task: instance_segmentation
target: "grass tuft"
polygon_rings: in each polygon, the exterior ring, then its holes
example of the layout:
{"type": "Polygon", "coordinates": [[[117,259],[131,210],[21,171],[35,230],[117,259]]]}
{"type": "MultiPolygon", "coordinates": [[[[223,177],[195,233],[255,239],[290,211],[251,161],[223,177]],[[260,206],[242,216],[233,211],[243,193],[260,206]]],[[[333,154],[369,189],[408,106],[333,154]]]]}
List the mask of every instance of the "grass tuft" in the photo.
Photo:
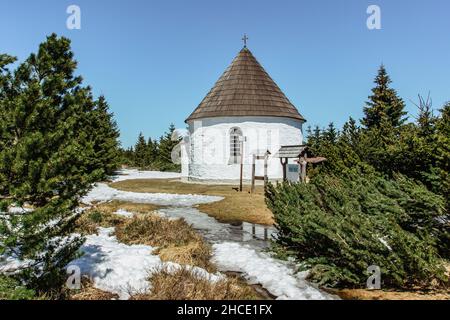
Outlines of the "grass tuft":
{"type": "Polygon", "coordinates": [[[140,215],[127,220],[116,227],[116,235],[119,241],[128,244],[144,244],[159,248],[156,252],[163,261],[170,261],[182,264],[187,264],[200,267],[213,272],[215,269],[209,261],[211,256],[211,248],[195,230],[188,224],[183,219],[171,220],[152,215],[140,215]]]}
{"type": "Polygon", "coordinates": [[[77,232],[83,235],[97,234],[98,227],[105,227],[103,228],[113,227],[121,224],[124,222],[125,218],[122,217],[109,212],[100,211],[99,209],[95,208],[83,214],[79,218],[76,223],[76,232],[77,232]]]}
{"type": "Polygon", "coordinates": [[[117,294],[106,292],[96,288],[94,288],[92,282],[88,278],[84,277],[82,281],[80,290],[73,290],[68,292],[68,300],[79,300],[88,301],[97,300],[95,301],[104,300],[115,300],[119,298],[117,294]]]}
{"type": "Polygon", "coordinates": [[[149,280],[151,283],[151,292],[132,296],[131,300],[257,300],[261,298],[252,288],[242,282],[237,278],[226,278],[220,281],[214,282],[201,278],[186,268],[182,268],[175,271],[171,271],[164,269],[153,275],[149,280]]]}
{"type": "Polygon", "coordinates": [[[81,215],[77,222],[77,227],[76,231],[84,235],[95,234],[97,233],[97,228],[102,227],[106,228],[111,227],[116,227],[123,224],[128,218],[120,216],[114,213],[120,209],[139,214],[148,214],[153,212],[159,208],[159,206],[148,204],[141,204],[119,201],[112,201],[110,202],[96,204],[93,208],[81,215]]]}

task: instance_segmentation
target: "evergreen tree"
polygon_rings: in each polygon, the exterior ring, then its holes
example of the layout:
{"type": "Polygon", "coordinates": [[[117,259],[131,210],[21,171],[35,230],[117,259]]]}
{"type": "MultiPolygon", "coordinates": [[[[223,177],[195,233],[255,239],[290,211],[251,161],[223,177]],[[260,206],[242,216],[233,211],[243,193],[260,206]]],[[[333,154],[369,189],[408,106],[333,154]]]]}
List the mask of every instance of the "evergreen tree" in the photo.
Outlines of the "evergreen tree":
{"type": "Polygon", "coordinates": [[[103,178],[113,174],[120,164],[120,156],[118,139],[120,134],[115,121],[113,118],[113,114],[109,112],[109,107],[104,96],[100,96],[100,98],[95,102],[95,106],[89,118],[90,123],[89,126],[96,129],[91,136],[94,151],[93,156],[93,166],[89,169],[92,171],[100,168],[103,172],[103,178]]]}
{"type": "Polygon", "coordinates": [[[435,166],[432,171],[439,177],[438,182],[436,185],[436,193],[441,194],[444,198],[446,202],[446,216],[441,217],[443,224],[439,237],[441,244],[440,251],[442,256],[450,261],[450,182],[450,103],[448,101],[440,111],[440,117],[436,120],[435,147],[435,166]]]}
{"type": "Polygon", "coordinates": [[[314,128],[314,130],[312,130],[310,126],[308,127],[307,134],[307,138],[308,146],[312,149],[316,151],[320,151],[318,150],[321,144],[321,130],[317,124],[314,128]]]}
{"type": "Polygon", "coordinates": [[[147,161],[149,165],[153,168],[157,168],[157,164],[156,164],[158,157],[158,143],[156,140],[154,141],[149,137],[147,144],[147,161]]]}
{"type": "Polygon", "coordinates": [[[392,82],[383,64],[381,66],[375,81],[376,86],[372,90],[373,94],[369,98],[369,100],[364,108],[364,116],[362,123],[367,129],[376,128],[380,128],[387,124],[392,127],[395,128],[401,125],[405,122],[405,118],[406,112],[404,112],[405,105],[402,99],[398,96],[396,91],[389,86],[392,82]]]}
{"type": "Polygon", "coordinates": [[[364,287],[368,276],[367,269],[371,264],[379,266],[383,275],[383,287],[394,287],[433,286],[433,280],[447,281],[442,263],[437,253],[434,231],[437,224],[436,219],[442,215],[442,198],[430,192],[423,186],[401,176],[389,180],[373,175],[363,176],[359,174],[337,172],[335,175],[321,174],[314,176],[308,184],[298,183],[269,184],[266,190],[266,203],[274,214],[277,230],[276,248],[279,254],[291,256],[298,259],[304,269],[310,269],[312,279],[323,285],[342,287],[347,286],[364,287]]]}
{"type": "Polygon", "coordinates": [[[79,199],[88,192],[92,184],[102,178],[105,168],[112,168],[110,163],[104,163],[92,166],[95,153],[102,154],[102,148],[110,148],[101,143],[97,145],[91,138],[96,135],[96,127],[91,127],[95,106],[89,87],[83,87],[81,77],[73,75],[77,65],[70,47],[70,41],[65,38],[58,38],[54,33],[40,46],[37,54],[33,54],[12,73],[5,67],[14,60],[4,54],[0,58],[0,254],[15,254],[19,259],[31,262],[21,267],[16,277],[25,282],[27,286],[40,292],[59,289],[65,280],[65,265],[78,256],[78,249],[84,239],[71,235],[79,214],[77,210],[79,199]]]}
{"type": "MultiPolygon", "coordinates": [[[[323,174],[343,174],[352,172],[360,175],[365,174],[373,175],[377,173],[393,179],[398,172],[422,183],[431,191],[436,194],[444,196],[446,210],[442,211],[442,216],[433,222],[442,221],[434,224],[429,233],[436,241],[436,247],[442,257],[450,258],[450,225],[448,193],[450,195],[450,179],[448,174],[450,167],[450,154],[449,103],[442,109],[438,117],[433,116],[430,98],[424,99],[419,96],[419,116],[416,123],[408,123],[395,128],[387,120],[382,120],[382,126],[375,126],[369,129],[358,128],[355,121],[351,118],[343,127],[342,133],[333,134],[336,130],[331,127],[325,131],[309,129],[308,143],[313,154],[327,157],[327,162],[315,167],[309,167],[308,174],[311,178],[323,174]],[[329,142],[335,140],[334,144],[329,142]]],[[[425,203],[426,199],[420,199],[425,203]]]]}
{"type": "Polygon", "coordinates": [[[147,166],[147,144],[143,135],[141,131],[138,137],[138,140],[135,146],[134,151],[134,155],[135,159],[134,161],[136,166],[143,169],[147,166]]]}
{"type": "Polygon", "coordinates": [[[173,163],[171,153],[172,155],[172,151],[179,142],[179,139],[174,141],[172,137],[175,130],[174,124],[171,124],[168,131],[161,137],[159,142],[158,157],[158,161],[160,170],[165,171],[181,171],[181,166],[173,163]]]}
{"type": "Polygon", "coordinates": [[[121,164],[123,164],[129,166],[134,166],[134,157],[135,159],[133,147],[130,147],[126,149],[120,149],[121,157],[121,164]]]}
{"type": "Polygon", "coordinates": [[[334,123],[332,121],[328,126],[327,130],[325,132],[324,137],[328,143],[333,144],[337,142],[338,134],[339,134],[335,127],[334,123]]]}
{"type": "Polygon", "coordinates": [[[432,103],[431,99],[429,94],[426,100],[419,94],[419,102],[417,106],[419,110],[419,115],[417,120],[417,124],[419,128],[419,135],[423,137],[428,137],[432,136],[435,132],[435,123],[436,119],[433,114],[432,103]]]}
{"type": "Polygon", "coordinates": [[[342,132],[342,137],[343,141],[344,141],[354,148],[358,147],[359,146],[360,138],[360,129],[355,121],[351,116],[348,121],[344,124],[342,132]]]}

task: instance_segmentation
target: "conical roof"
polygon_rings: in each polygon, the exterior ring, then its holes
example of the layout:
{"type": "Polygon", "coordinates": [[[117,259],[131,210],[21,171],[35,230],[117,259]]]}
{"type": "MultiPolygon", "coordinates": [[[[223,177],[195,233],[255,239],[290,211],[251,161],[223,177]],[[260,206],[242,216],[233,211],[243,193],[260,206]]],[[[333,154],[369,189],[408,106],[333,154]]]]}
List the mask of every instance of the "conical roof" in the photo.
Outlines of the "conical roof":
{"type": "Polygon", "coordinates": [[[200,104],[188,118],[186,122],[191,120],[204,118],[228,116],[262,116],[285,117],[305,121],[303,117],[292,103],[288,99],[248,49],[244,47],[219,79],[214,86],[200,104]]]}

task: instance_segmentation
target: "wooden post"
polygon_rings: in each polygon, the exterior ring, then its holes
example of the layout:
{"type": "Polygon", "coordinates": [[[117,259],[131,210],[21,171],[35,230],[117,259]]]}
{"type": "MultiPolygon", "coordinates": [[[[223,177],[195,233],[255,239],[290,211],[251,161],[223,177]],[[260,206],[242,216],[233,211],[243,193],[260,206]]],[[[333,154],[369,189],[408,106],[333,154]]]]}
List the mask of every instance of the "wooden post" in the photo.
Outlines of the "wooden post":
{"type": "Polygon", "coordinates": [[[307,155],[305,152],[304,156],[299,158],[299,164],[301,165],[300,176],[300,181],[304,183],[306,183],[306,179],[307,163],[307,155]]]}
{"type": "Polygon", "coordinates": [[[283,171],[283,181],[286,181],[287,179],[287,168],[288,158],[280,158],[280,161],[282,165],[283,171]]]}
{"type": "Polygon", "coordinates": [[[256,166],[256,156],[257,155],[253,154],[252,165],[252,176],[251,189],[251,193],[254,193],[255,189],[255,182],[256,166]]]}
{"type": "Polygon", "coordinates": [[[264,157],[264,188],[266,188],[268,183],[268,159],[269,153],[268,155],[267,151],[264,157]]]}

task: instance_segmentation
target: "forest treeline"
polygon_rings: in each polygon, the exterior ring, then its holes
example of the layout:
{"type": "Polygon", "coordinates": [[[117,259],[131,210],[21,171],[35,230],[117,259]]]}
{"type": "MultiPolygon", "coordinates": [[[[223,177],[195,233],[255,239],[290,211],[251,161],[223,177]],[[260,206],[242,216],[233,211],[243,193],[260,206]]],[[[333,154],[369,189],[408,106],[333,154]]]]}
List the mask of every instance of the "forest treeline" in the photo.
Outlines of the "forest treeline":
{"type": "Polygon", "coordinates": [[[166,132],[158,139],[152,139],[150,136],[147,140],[142,133],[139,134],[137,141],[134,146],[127,149],[121,149],[122,157],[122,164],[132,167],[138,168],[142,170],[171,171],[174,172],[180,172],[181,168],[181,165],[176,163],[172,160],[172,152],[176,151],[176,147],[181,140],[174,136],[175,127],[172,123],[166,132]]]}

